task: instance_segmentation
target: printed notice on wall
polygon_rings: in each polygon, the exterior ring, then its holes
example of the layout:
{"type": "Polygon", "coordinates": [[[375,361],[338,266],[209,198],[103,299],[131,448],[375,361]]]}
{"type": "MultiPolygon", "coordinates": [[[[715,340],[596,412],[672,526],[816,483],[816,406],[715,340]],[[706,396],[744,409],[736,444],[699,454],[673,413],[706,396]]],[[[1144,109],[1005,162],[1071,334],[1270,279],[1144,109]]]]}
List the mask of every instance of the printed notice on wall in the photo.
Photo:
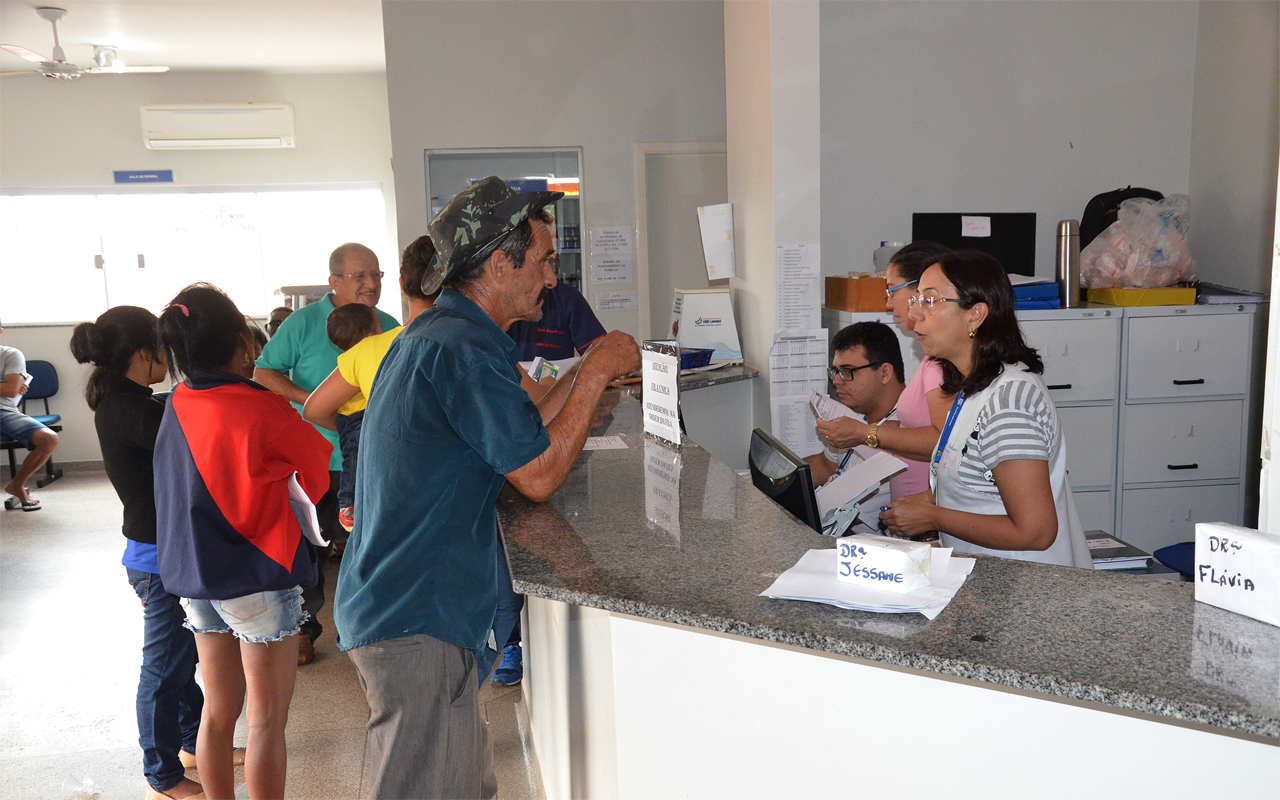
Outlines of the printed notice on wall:
{"type": "Polygon", "coordinates": [[[605,255],[593,254],[590,259],[591,283],[596,284],[631,284],[633,280],[633,258],[629,255],[605,255]]]}
{"type": "Polygon", "coordinates": [[[603,255],[612,254],[631,254],[633,250],[633,241],[632,230],[625,226],[607,226],[589,228],[590,240],[590,252],[603,255]]]}
{"type": "Polygon", "coordinates": [[[777,296],[777,319],[776,324],[778,329],[810,329],[821,327],[820,301],[821,293],[820,245],[816,244],[777,245],[775,257],[777,296]]]}
{"type": "Polygon", "coordinates": [[[634,290],[624,290],[620,291],[595,291],[594,300],[596,309],[602,311],[625,311],[638,309],[638,292],[634,290]]]}

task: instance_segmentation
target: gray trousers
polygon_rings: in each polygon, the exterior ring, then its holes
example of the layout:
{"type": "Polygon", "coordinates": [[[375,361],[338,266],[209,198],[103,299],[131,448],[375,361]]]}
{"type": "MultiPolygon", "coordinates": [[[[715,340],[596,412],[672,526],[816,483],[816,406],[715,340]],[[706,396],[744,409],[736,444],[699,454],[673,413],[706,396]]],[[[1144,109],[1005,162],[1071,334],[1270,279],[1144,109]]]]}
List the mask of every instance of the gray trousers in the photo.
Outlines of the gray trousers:
{"type": "Polygon", "coordinates": [[[493,769],[491,739],[479,705],[475,654],[424,634],[372,643],[349,651],[370,708],[368,729],[371,800],[493,798],[498,787],[493,769]]]}

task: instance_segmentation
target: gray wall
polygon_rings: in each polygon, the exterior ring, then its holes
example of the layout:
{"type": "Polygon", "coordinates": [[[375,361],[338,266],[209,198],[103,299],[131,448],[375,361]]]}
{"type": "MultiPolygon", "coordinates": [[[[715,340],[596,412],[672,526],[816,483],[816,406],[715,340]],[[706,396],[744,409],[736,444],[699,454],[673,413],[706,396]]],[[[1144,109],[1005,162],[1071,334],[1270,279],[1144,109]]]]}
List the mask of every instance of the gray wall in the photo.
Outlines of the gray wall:
{"type": "Polygon", "coordinates": [[[1038,216],[1037,274],[1053,273],[1053,228],[1059,219],[1078,218],[1092,195],[1129,184],[1152,187],[1165,193],[1188,192],[1192,129],[1192,94],[1197,42],[1197,4],[1176,2],[823,2],[822,7],[822,196],[824,273],[871,269],[871,253],[881,240],[909,241],[913,211],[1035,211],[1038,216]]]}
{"type": "Polygon", "coordinates": [[[1200,2],[1194,84],[1190,176],[1192,227],[1188,235],[1203,280],[1260,292],[1268,291],[1275,217],[1277,163],[1280,150],[1278,111],[1280,99],[1280,3],[1270,2],[1200,2]]]}
{"type": "MultiPolygon", "coordinates": [[[[725,134],[724,48],[722,10],[720,2],[623,2],[561,3],[505,2],[384,2],[383,11],[392,142],[396,172],[398,227],[402,246],[424,232],[427,221],[423,157],[424,149],[583,146],[583,227],[622,225],[635,228],[634,142],[723,141],[725,134]]],[[[605,327],[638,333],[638,313],[634,311],[599,313],[605,327]]]]}

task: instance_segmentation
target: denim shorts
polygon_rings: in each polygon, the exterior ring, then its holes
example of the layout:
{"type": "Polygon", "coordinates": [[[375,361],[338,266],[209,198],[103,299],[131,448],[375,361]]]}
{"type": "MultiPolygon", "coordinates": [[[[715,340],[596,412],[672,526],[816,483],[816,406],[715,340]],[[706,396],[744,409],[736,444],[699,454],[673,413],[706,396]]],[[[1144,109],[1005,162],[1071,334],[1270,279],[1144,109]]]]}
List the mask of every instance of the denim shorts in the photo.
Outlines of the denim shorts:
{"type": "Polygon", "coordinates": [[[185,627],[197,634],[210,633],[232,633],[243,641],[261,643],[277,641],[300,632],[300,627],[310,615],[302,609],[302,589],[296,586],[289,589],[256,593],[227,600],[184,599],[187,619],[185,627]]]}
{"type": "Polygon", "coordinates": [[[38,431],[48,427],[31,417],[14,410],[0,407],[0,434],[16,440],[25,446],[29,446],[33,435],[38,431]]]}

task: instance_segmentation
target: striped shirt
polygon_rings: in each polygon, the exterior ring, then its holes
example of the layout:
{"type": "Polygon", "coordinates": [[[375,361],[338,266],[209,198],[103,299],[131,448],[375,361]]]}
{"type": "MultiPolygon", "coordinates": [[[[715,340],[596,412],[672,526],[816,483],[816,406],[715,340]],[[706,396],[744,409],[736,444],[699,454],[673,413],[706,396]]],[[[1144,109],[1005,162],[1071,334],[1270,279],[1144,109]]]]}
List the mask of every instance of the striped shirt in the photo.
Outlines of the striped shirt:
{"type": "Polygon", "coordinates": [[[1060,446],[1061,434],[1051,401],[1039,386],[1029,381],[1013,380],[1001,386],[987,399],[977,418],[975,426],[962,450],[958,478],[961,483],[981,493],[999,495],[991,470],[1003,462],[1011,460],[1030,460],[1051,461],[1060,446]]]}

